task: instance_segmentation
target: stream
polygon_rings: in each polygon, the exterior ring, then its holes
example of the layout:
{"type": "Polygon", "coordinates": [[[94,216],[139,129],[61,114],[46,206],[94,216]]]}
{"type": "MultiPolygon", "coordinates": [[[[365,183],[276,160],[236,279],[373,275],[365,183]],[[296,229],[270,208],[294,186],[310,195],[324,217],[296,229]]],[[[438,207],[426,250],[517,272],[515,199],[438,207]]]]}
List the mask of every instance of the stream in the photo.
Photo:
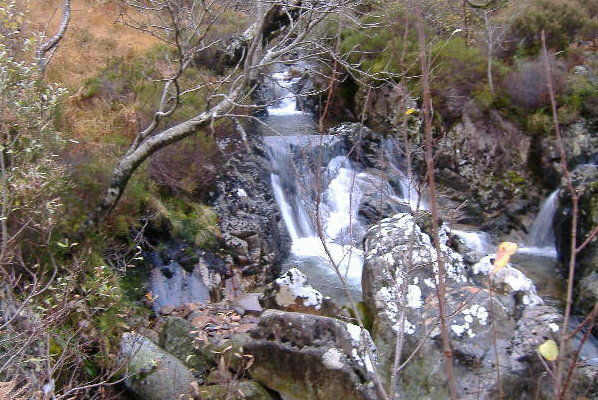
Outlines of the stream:
{"type": "MultiPolygon", "coordinates": [[[[361,296],[361,276],[364,254],[360,247],[367,228],[358,217],[359,206],[368,185],[373,185],[388,197],[401,202],[413,210],[427,208],[425,196],[419,197],[416,183],[406,178],[406,174],[395,162],[394,166],[402,176],[399,192],[381,178],[372,175],[349,159],[347,150],[336,136],[319,134],[312,116],[297,110],[293,86],[298,80],[287,70],[280,70],[272,75],[277,100],[268,109],[268,116],[262,121],[271,128],[262,128],[262,134],[271,164],[271,184],[292,242],[292,253],[283,266],[283,271],[296,266],[304,273],[314,287],[340,304],[346,303],[347,297],[339,275],[345,280],[351,294],[358,300],[361,296]]],[[[543,299],[549,304],[562,307],[561,299],[564,292],[564,280],[559,278],[552,221],[557,207],[558,192],[554,191],[543,203],[525,243],[520,243],[518,252],[512,259],[512,263],[532,279],[543,299]]],[[[498,242],[484,232],[447,228],[448,232],[457,237],[470,249],[484,255],[494,253],[498,242]]],[[[598,360],[598,343],[593,336],[584,349],[584,358],[598,360]]],[[[381,147],[392,155],[397,142],[386,140],[381,147]]]]}

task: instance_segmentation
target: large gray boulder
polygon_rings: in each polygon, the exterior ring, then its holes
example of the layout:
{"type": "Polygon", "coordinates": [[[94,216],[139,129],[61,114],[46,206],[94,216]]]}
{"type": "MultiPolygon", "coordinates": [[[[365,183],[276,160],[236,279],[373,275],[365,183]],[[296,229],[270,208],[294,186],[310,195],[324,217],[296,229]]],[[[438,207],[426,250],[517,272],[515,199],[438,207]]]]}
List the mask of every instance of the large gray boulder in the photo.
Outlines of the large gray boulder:
{"type": "Polygon", "coordinates": [[[139,333],[132,332],[123,334],[121,342],[120,357],[127,365],[127,377],[124,382],[125,386],[136,398],[146,400],[162,400],[184,398],[192,398],[195,392],[193,388],[196,384],[192,373],[182,362],[162,349],[150,340],[139,333]]]}
{"type": "MultiPolygon", "coordinates": [[[[548,338],[556,339],[560,315],[554,308],[545,306],[537,295],[532,282],[519,271],[510,266],[489,278],[493,256],[485,257],[472,268],[465,265],[461,256],[443,243],[441,247],[446,273],[446,290],[445,299],[448,330],[450,337],[460,399],[493,399],[498,397],[497,368],[499,364],[505,398],[532,399],[543,367],[537,355],[537,346],[548,338]],[[491,281],[492,296],[487,288],[491,281]],[[534,371],[535,375],[527,374],[527,370],[534,371]]],[[[438,319],[439,314],[436,290],[437,274],[436,253],[428,235],[422,232],[411,214],[398,214],[369,229],[365,239],[365,261],[363,277],[364,298],[374,317],[372,333],[386,382],[391,383],[394,368],[404,363],[396,379],[396,388],[404,398],[444,400],[449,397],[438,319]],[[397,348],[403,351],[396,361],[395,356],[397,348]]],[[[441,231],[441,237],[446,241],[446,232],[441,231]]]]}
{"type": "Polygon", "coordinates": [[[244,346],[245,353],[252,355],[254,360],[250,373],[253,378],[266,387],[279,392],[284,400],[371,400],[378,399],[373,382],[373,369],[376,361],[371,359],[375,350],[368,333],[357,326],[339,320],[326,317],[274,310],[267,310],[262,316],[259,326],[251,334],[253,340],[244,346]]]}

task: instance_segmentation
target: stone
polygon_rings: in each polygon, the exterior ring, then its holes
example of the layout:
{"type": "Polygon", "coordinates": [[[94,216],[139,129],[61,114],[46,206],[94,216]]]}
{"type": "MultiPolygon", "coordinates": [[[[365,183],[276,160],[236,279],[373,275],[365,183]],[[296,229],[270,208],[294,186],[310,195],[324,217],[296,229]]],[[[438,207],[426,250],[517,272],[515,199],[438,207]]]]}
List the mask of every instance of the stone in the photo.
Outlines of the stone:
{"type": "Polygon", "coordinates": [[[262,315],[259,326],[251,332],[252,340],[244,346],[245,352],[253,357],[254,362],[249,371],[253,379],[267,388],[276,391],[286,400],[373,400],[378,398],[373,382],[373,370],[376,360],[369,357],[375,354],[375,349],[367,331],[362,331],[358,326],[327,317],[274,310],[266,310],[262,315]]]}
{"type": "MultiPolygon", "coordinates": [[[[577,232],[577,245],[582,244],[598,224],[598,165],[582,165],[572,172],[571,177],[574,187],[578,193],[579,199],[579,210],[577,232]]],[[[574,283],[574,305],[581,315],[586,315],[590,313],[593,307],[598,301],[598,285],[595,280],[598,273],[598,239],[594,239],[585,246],[577,255],[574,283]]],[[[566,182],[562,181],[559,195],[559,205],[554,217],[553,226],[555,233],[558,257],[563,267],[563,274],[567,277],[570,254],[571,240],[571,218],[572,206],[571,199],[566,182]]],[[[594,332],[598,334],[598,320],[594,325],[594,332]]]]}
{"type": "Polygon", "coordinates": [[[265,308],[275,309],[321,315],[333,316],[337,313],[337,309],[332,300],[326,298],[309,284],[306,276],[298,268],[292,268],[284,273],[271,284],[260,298],[261,305],[265,308]]]}
{"type": "Polygon", "coordinates": [[[204,386],[199,388],[199,394],[203,400],[218,400],[226,398],[228,400],[273,400],[273,397],[259,384],[253,381],[236,381],[226,384],[204,386]]]}
{"type": "MultiPolygon", "coordinates": [[[[446,245],[448,238],[443,229],[441,235],[441,246],[446,274],[446,290],[444,299],[459,399],[497,399],[498,392],[496,368],[500,365],[504,398],[522,398],[522,394],[542,392],[541,399],[550,399],[551,393],[543,393],[538,379],[544,374],[544,367],[538,358],[537,347],[545,338],[557,338],[553,329],[558,326],[562,316],[557,310],[542,303],[532,282],[521,272],[509,265],[491,277],[492,293],[490,297],[488,273],[492,270],[493,255],[486,256],[471,268],[465,264],[461,256],[446,245]]],[[[437,274],[437,257],[429,236],[424,233],[410,214],[398,214],[370,228],[364,241],[366,251],[363,278],[364,299],[374,317],[372,335],[378,350],[382,376],[389,383],[395,361],[395,348],[403,349],[399,362],[406,362],[399,374],[396,388],[403,398],[443,400],[449,397],[438,318],[439,314],[436,290],[437,274]]]]}
{"type": "Polygon", "coordinates": [[[186,320],[179,317],[168,317],[165,322],[160,337],[160,344],[162,348],[176,357],[188,367],[198,382],[203,383],[207,374],[213,365],[213,361],[206,354],[206,352],[202,351],[194,345],[194,333],[195,327],[186,320]]]}
{"type": "Polygon", "coordinates": [[[119,358],[128,364],[127,374],[132,374],[123,381],[126,389],[137,397],[146,400],[156,400],[173,399],[181,397],[188,398],[194,395],[193,385],[195,381],[192,373],[181,361],[158,346],[145,337],[135,332],[124,333],[122,338],[119,358]]]}
{"type": "Polygon", "coordinates": [[[239,263],[246,266],[242,271],[244,276],[251,275],[255,281],[255,286],[263,285],[272,280],[279,271],[278,267],[288,254],[290,246],[290,240],[271,187],[270,178],[269,161],[256,130],[248,130],[246,134],[240,132],[239,137],[227,138],[227,146],[220,147],[235,148],[222,170],[223,172],[216,183],[217,189],[212,201],[219,218],[220,229],[225,243],[239,263]],[[238,151],[239,147],[246,150],[238,151]]]}
{"type": "Polygon", "coordinates": [[[260,293],[247,293],[240,296],[236,297],[231,300],[231,308],[242,311],[239,313],[241,314],[249,313],[259,315],[263,310],[261,305],[259,301],[260,293]]]}

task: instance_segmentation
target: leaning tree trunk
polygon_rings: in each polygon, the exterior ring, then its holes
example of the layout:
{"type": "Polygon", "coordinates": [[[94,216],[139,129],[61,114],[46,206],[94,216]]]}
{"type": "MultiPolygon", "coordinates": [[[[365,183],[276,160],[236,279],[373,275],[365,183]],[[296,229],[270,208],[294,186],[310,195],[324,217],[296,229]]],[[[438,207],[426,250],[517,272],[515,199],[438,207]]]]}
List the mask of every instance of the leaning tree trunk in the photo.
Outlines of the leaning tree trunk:
{"type": "Polygon", "coordinates": [[[195,133],[199,130],[209,125],[214,120],[230,111],[234,106],[232,102],[224,100],[210,110],[202,113],[195,117],[148,138],[131,147],[127,153],[121,158],[113,171],[111,181],[100,202],[96,208],[89,217],[85,224],[86,228],[91,228],[97,226],[106,215],[109,214],[116,205],[123,193],[125,188],[134,172],[146,159],[161,149],[171,144],[181,140],[195,133]]]}

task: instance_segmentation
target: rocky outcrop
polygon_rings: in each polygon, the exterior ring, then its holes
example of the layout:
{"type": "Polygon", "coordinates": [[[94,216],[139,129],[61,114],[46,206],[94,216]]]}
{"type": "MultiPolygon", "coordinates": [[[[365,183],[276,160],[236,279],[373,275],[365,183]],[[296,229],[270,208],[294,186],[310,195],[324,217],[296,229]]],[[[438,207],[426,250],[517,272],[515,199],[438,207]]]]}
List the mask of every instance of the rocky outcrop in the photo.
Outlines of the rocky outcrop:
{"type": "MultiPolygon", "coordinates": [[[[388,82],[373,90],[362,88],[358,91],[356,97],[357,115],[362,115],[366,118],[364,122],[376,129],[386,130],[393,129],[401,125],[406,115],[406,111],[412,108],[417,108],[417,103],[411,96],[408,89],[402,84],[392,83],[388,82]]],[[[419,121],[414,119],[409,122],[419,126],[419,121]]]]}
{"type": "Polygon", "coordinates": [[[368,333],[357,326],[326,317],[273,310],[268,310],[263,314],[258,327],[251,332],[252,341],[244,345],[245,352],[253,356],[254,362],[250,370],[251,376],[257,381],[266,387],[276,391],[286,400],[371,400],[378,399],[373,383],[372,373],[375,360],[370,359],[374,349],[368,333]]]}
{"type": "Polygon", "coordinates": [[[181,397],[188,398],[193,397],[195,383],[193,375],[187,367],[179,360],[159,347],[147,338],[137,333],[125,333],[121,341],[120,358],[126,362],[128,367],[127,372],[129,376],[125,379],[124,384],[128,391],[138,398],[146,400],[156,400],[173,399],[181,397]]]}
{"type": "MultiPolygon", "coordinates": [[[[288,253],[289,245],[289,238],[271,188],[268,157],[250,137],[245,142],[240,139],[238,146],[241,150],[232,155],[217,182],[217,192],[214,197],[214,207],[219,217],[220,226],[225,243],[232,251],[236,263],[245,277],[253,277],[255,285],[263,284],[273,280],[279,272],[278,266],[288,253]]],[[[220,143],[221,147],[230,147],[231,143],[220,143]]]]}
{"type": "MultiPolygon", "coordinates": [[[[537,356],[537,346],[548,338],[556,339],[560,315],[554,308],[545,306],[535,292],[533,284],[519,271],[509,266],[488,279],[488,274],[492,267],[492,255],[484,258],[472,268],[464,264],[462,257],[443,243],[441,247],[447,276],[445,300],[459,394],[462,399],[495,399],[498,392],[496,369],[500,364],[505,398],[526,398],[524,393],[535,393],[543,367],[537,356]],[[492,297],[487,289],[492,284],[492,297]],[[536,371],[535,375],[527,374],[529,370],[536,371]]],[[[406,398],[431,399],[445,399],[449,397],[447,389],[443,355],[438,324],[438,302],[436,292],[437,257],[428,235],[424,234],[410,214],[399,214],[371,228],[365,238],[365,260],[363,280],[364,299],[374,315],[372,335],[377,346],[381,365],[387,381],[391,380],[393,368],[405,363],[396,381],[399,392],[406,398]],[[395,361],[395,349],[403,350],[395,361]]],[[[543,398],[551,398],[547,392],[543,398]]]]}
{"type": "MultiPolygon", "coordinates": [[[[598,224],[598,165],[584,165],[577,168],[572,174],[573,184],[578,193],[579,199],[579,210],[577,232],[577,246],[584,242],[590,233],[598,224]]],[[[581,315],[587,315],[598,301],[598,240],[594,239],[578,254],[575,275],[574,305],[581,315]]],[[[562,183],[559,197],[559,205],[553,223],[556,239],[559,259],[564,267],[563,274],[567,274],[566,268],[569,264],[571,241],[571,230],[572,204],[570,195],[565,183],[562,183]]]]}

